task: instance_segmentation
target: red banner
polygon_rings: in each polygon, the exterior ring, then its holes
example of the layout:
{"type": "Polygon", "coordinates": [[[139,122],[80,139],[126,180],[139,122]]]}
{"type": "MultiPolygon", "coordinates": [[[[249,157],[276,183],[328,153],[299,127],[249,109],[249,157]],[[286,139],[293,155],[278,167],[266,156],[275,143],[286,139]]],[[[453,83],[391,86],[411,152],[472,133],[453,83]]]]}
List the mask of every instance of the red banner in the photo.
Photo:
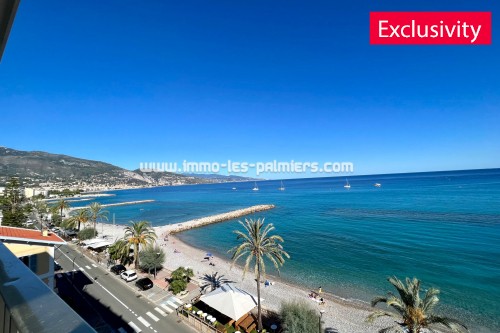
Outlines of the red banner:
{"type": "Polygon", "coordinates": [[[370,12],[370,44],[376,44],[389,45],[396,44],[400,45],[419,44],[465,45],[478,45],[491,44],[491,12],[370,12]]]}

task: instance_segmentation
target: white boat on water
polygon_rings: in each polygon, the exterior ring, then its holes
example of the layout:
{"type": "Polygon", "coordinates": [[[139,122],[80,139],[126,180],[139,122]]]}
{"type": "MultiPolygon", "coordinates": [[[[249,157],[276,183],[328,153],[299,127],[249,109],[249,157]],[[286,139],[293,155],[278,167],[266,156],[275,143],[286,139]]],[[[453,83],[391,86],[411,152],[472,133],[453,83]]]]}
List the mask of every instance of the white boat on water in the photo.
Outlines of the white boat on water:
{"type": "Polygon", "coordinates": [[[255,185],[253,189],[251,190],[255,191],[259,191],[259,189],[255,181],[255,185]]]}
{"type": "Polygon", "coordinates": [[[285,191],[285,187],[284,186],[283,181],[281,181],[281,186],[277,189],[281,191],[285,191]]]}
{"type": "Polygon", "coordinates": [[[375,183],[374,186],[377,187],[381,187],[381,184],[379,183],[375,183]]]}
{"type": "Polygon", "coordinates": [[[237,188],[236,187],[232,187],[232,190],[236,190],[237,188]]]}
{"type": "Polygon", "coordinates": [[[348,181],[346,177],[346,184],[344,186],[345,189],[350,189],[351,187],[351,186],[348,181]]]}

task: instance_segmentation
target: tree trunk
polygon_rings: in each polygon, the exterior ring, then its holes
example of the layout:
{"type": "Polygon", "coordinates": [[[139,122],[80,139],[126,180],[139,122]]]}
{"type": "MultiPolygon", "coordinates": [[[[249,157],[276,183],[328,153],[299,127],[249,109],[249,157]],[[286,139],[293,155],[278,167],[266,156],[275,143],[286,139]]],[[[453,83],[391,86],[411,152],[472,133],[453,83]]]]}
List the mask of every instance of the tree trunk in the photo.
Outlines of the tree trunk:
{"type": "Polygon", "coordinates": [[[138,251],[139,253],[139,248],[138,244],[135,244],[134,247],[135,267],[135,269],[138,269],[139,267],[139,255],[138,251]]]}
{"type": "Polygon", "coordinates": [[[258,265],[257,272],[257,292],[258,312],[258,332],[261,332],[262,330],[262,326],[261,309],[261,305],[260,298],[261,300],[260,293],[260,281],[261,271],[259,258],[257,256],[257,267],[258,265]]]}

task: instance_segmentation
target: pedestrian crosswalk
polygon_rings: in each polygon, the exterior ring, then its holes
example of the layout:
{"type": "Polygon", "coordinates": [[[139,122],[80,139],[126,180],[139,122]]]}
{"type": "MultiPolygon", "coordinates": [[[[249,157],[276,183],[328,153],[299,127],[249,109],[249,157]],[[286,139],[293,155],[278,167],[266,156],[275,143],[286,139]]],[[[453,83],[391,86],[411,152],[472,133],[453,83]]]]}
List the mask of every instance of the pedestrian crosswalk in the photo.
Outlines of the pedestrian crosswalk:
{"type": "MultiPolygon", "coordinates": [[[[135,333],[142,332],[140,327],[144,326],[148,329],[151,325],[151,321],[156,322],[160,321],[159,315],[165,317],[174,312],[178,307],[183,305],[184,303],[176,297],[172,296],[167,300],[163,302],[158,306],[154,308],[154,312],[149,311],[144,314],[146,315],[137,317],[138,324],[132,321],[127,324],[133,329],[135,333]]],[[[122,332],[120,329],[117,331],[122,332]]]]}
{"type": "Polygon", "coordinates": [[[158,322],[160,319],[150,312],[147,312],[146,315],[148,316],[156,322],[158,322]]]}

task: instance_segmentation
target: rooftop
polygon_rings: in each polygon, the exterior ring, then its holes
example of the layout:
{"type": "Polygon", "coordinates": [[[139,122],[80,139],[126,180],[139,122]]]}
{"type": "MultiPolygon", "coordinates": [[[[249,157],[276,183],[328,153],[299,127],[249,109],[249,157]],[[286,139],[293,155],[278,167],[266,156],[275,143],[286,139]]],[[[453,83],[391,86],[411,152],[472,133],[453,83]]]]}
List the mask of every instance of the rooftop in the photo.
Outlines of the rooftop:
{"type": "Polygon", "coordinates": [[[0,240],[3,241],[8,240],[17,242],[28,243],[54,244],[65,244],[66,242],[56,234],[49,232],[47,236],[42,235],[41,231],[37,230],[13,227],[0,226],[0,240]]]}

